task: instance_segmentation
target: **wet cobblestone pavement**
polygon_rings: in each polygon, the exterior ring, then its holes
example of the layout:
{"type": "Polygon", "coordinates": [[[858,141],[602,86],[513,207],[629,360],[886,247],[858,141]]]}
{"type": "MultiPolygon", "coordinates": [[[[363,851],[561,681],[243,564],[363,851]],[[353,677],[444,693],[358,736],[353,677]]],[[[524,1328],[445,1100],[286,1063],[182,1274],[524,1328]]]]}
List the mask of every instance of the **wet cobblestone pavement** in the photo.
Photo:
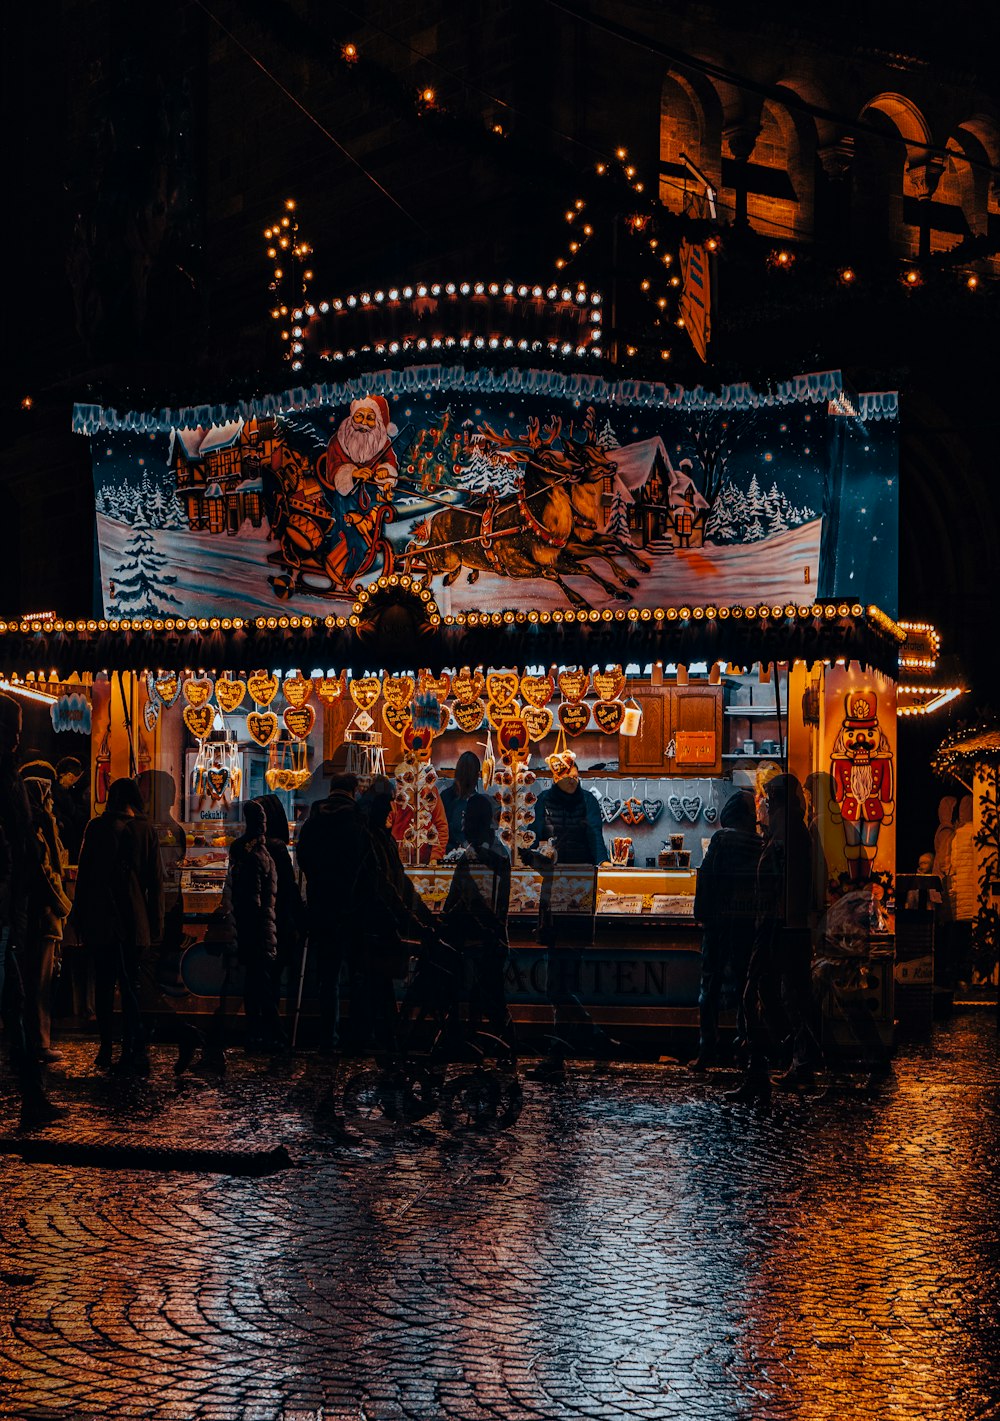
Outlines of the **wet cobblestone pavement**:
{"type": "Polygon", "coordinates": [[[1000,1055],[993,1016],[974,1012],[938,1029],[933,1045],[901,1052],[893,1079],[872,1099],[838,1090],[817,1101],[779,1096],[767,1117],[720,1101],[724,1072],[699,1080],[672,1066],[576,1067],[562,1087],[527,1083],[525,1111],[512,1130],[454,1137],[435,1122],[345,1144],[323,1129],[322,1103],[336,1069],[312,1056],[272,1066],[236,1055],[225,1082],[197,1078],[176,1086],[165,1049],[149,1082],[107,1083],[88,1074],[93,1046],[74,1042],[52,1091],[76,1112],[45,1137],[259,1150],[284,1143],[300,1167],[262,1179],[59,1167],[0,1158],[0,1416],[21,1419],[107,1417],[393,1421],[666,1418],[802,1418],[958,1418],[1000,1416],[997,1351],[1000,1055]]]}

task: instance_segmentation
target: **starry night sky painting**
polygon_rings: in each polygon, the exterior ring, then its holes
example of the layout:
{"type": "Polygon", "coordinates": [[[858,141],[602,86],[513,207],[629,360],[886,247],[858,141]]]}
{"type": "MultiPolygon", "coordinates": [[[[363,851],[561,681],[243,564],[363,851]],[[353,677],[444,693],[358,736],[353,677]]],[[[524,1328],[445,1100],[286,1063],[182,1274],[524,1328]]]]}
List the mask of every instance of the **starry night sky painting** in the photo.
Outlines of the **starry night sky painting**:
{"type": "Polygon", "coordinates": [[[359,588],[388,568],[427,579],[442,613],[477,609],[810,603],[817,598],[846,599],[897,613],[898,482],[895,396],[846,396],[837,374],[801,377],[762,397],[740,385],[719,397],[531,372],[483,373],[477,389],[467,371],[449,381],[438,366],[421,379],[418,372],[385,372],[329,391],[331,398],[272,399],[240,408],[130,417],[78,406],[77,427],[91,434],[104,616],[260,615],[282,608],[315,616],[348,610],[359,588]]]}

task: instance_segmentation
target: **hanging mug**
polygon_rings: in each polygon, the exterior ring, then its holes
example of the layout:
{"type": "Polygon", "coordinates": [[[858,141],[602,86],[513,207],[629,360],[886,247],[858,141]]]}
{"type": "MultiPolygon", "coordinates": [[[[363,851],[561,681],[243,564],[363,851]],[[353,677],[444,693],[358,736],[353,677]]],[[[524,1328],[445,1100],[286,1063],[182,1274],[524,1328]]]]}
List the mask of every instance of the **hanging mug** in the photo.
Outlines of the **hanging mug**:
{"type": "Polygon", "coordinates": [[[620,728],[620,734],[631,737],[637,736],[641,724],[642,716],[642,710],[633,697],[625,702],[625,708],[620,728]]]}

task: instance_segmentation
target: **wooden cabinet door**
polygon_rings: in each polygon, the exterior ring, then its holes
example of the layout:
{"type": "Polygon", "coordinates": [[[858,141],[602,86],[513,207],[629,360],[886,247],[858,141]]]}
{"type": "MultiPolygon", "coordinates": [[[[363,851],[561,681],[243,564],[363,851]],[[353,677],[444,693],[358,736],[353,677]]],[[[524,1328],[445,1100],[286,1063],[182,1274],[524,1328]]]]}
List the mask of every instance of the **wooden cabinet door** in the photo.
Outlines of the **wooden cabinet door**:
{"type": "Polygon", "coordinates": [[[633,773],[665,774],[664,750],[668,736],[669,726],[667,714],[668,703],[664,691],[655,688],[636,693],[635,700],[643,712],[638,734],[634,736],[619,735],[619,763],[621,771],[633,773]]]}
{"type": "Polygon", "coordinates": [[[723,692],[721,686],[700,684],[670,688],[670,734],[676,739],[679,732],[698,732],[712,735],[714,742],[714,758],[709,762],[686,763],[676,759],[671,763],[673,774],[691,777],[720,775],[722,767],[723,692]]]}

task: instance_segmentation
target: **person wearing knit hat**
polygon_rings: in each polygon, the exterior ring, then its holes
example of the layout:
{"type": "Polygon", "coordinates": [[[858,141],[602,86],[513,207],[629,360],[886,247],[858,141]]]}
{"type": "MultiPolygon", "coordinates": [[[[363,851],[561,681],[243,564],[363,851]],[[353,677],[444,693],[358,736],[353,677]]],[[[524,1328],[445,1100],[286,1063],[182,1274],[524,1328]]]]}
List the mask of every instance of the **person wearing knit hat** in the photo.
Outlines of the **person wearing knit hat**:
{"type": "Polygon", "coordinates": [[[239,960],[244,969],[244,1008],[247,1034],[246,1047],[248,1051],[282,1049],[284,1039],[278,1010],[276,961],[277,953],[276,903],[277,895],[277,871],[267,845],[267,820],[265,808],[259,801],[251,800],[244,804],[245,833],[232,844],[230,850],[230,886],[239,960]]]}

